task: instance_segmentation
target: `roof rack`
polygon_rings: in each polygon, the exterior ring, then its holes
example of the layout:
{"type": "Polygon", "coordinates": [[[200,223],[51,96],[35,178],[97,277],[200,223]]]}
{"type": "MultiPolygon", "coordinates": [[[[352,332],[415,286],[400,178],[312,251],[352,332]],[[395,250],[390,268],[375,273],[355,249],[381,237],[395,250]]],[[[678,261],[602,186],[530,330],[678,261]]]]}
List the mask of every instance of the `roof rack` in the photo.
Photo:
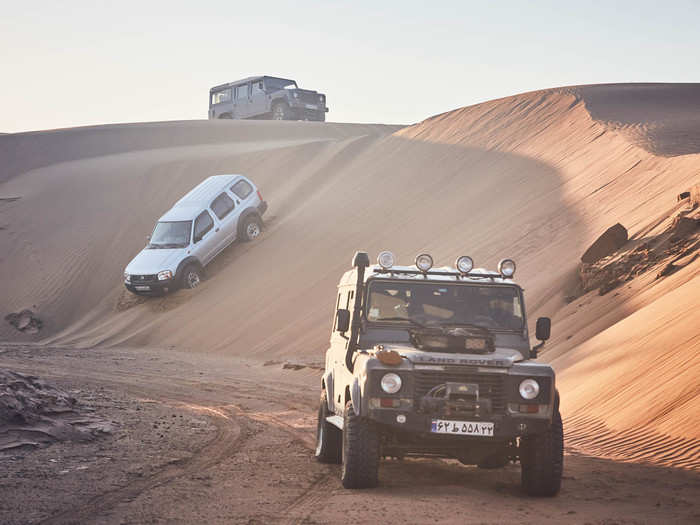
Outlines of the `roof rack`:
{"type": "Polygon", "coordinates": [[[387,269],[379,268],[374,267],[373,273],[382,274],[412,275],[421,276],[427,279],[430,275],[437,276],[451,276],[455,277],[459,280],[461,278],[489,278],[493,280],[496,278],[504,278],[504,276],[498,273],[486,273],[476,272],[462,273],[457,271],[431,270],[424,272],[418,269],[414,270],[398,269],[391,268],[387,269]]]}

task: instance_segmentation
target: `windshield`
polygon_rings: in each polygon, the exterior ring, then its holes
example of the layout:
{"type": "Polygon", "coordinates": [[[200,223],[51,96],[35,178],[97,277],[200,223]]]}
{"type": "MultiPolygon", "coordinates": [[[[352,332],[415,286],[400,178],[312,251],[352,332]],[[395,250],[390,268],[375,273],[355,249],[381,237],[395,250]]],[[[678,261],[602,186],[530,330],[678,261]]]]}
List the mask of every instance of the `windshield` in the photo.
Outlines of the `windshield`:
{"type": "Polygon", "coordinates": [[[278,78],[265,78],[264,83],[266,91],[275,91],[283,89],[296,89],[297,85],[295,81],[278,78]]]}
{"type": "Polygon", "coordinates": [[[190,242],[191,229],[192,225],[192,221],[180,221],[176,222],[158,222],[152,234],[148,247],[152,249],[165,248],[177,248],[186,247],[190,242]]]}
{"type": "Polygon", "coordinates": [[[474,325],[492,330],[522,331],[523,317],[519,290],[513,286],[461,284],[457,283],[429,283],[372,281],[369,288],[366,316],[368,321],[419,324],[425,326],[456,325],[474,325]]]}

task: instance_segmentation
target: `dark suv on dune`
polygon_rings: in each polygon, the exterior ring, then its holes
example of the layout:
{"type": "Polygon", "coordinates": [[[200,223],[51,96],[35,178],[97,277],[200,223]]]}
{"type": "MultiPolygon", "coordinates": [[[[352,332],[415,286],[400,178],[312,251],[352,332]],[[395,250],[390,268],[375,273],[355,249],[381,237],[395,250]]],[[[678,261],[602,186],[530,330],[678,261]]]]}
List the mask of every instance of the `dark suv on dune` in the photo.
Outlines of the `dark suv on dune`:
{"type": "Polygon", "coordinates": [[[277,77],[265,76],[256,76],[217,86],[210,89],[208,119],[260,119],[325,121],[325,114],[328,110],[325,95],[315,91],[298,88],[296,81],[277,77]]]}

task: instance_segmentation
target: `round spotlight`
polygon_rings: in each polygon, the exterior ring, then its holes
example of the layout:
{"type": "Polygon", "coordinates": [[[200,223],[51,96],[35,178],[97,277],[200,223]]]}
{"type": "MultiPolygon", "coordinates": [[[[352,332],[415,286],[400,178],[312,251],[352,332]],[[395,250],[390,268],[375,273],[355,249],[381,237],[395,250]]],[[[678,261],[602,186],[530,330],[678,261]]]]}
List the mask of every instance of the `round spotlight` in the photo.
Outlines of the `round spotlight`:
{"type": "Polygon", "coordinates": [[[456,261],[456,266],[460,273],[465,274],[469,273],[473,268],[474,264],[472,258],[468,256],[460,256],[456,261]]]}
{"type": "Polygon", "coordinates": [[[520,383],[519,388],[519,392],[523,399],[531,400],[537,397],[540,391],[540,387],[538,383],[533,379],[525,379],[520,383]]]}
{"type": "Polygon", "coordinates": [[[389,394],[395,394],[400,390],[402,385],[402,381],[399,375],[394,373],[386,373],[382,378],[380,382],[381,387],[383,391],[389,394]]]}
{"type": "Polygon", "coordinates": [[[433,264],[433,260],[431,256],[427,254],[421,254],[416,257],[415,262],[416,267],[422,272],[426,272],[432,268],[433,264]]]}
{"type": "Polygon", "coordinates": [[[395,259],[393,253],[389,251],[382,251],[378,256],[377,261],[380,266],[385,270],[390,268],[395,264],[395,259]]]}
{"type": "Polygon", "coordinates": [[[499,262],[498,266],[498,270],[501,275],[508,278],[514,275],[516,269],[516,265],[514,261],[510,259],[504,259],[499,262]]]}

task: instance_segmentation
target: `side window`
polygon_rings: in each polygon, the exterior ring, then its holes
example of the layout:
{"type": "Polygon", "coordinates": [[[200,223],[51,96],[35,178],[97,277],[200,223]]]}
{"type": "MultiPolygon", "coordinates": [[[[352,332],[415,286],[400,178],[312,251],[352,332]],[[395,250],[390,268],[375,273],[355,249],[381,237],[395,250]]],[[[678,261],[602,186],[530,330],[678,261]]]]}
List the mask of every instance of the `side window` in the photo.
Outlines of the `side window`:
{"type": "Polygon", "coordinates": [[[245,199],[252,193],[253,189],[251,185],[245,180],[240,180],[235,184],[231,187],[231,191],[241,199],[245,199]]]}
{"type": "Polygon", "coordinates": [[[194,230],[194,241],[195,243],[202,239],[205,234],[213,228],[214,224],[213,220],[210,215],[207,211],[203,211],[197,218],[195,221],[194,230]]]}
{"type": "Polygon", "coordinates": [[[251,83],[253,84],[252,85],[252,96],[254,97],[257,95],[263,94],[264,93],[262,80],[251,83]]]}
{"type": "Polygon", "coordinates": [[[226,90],[219,91],[212,93],[212,104],[218,104],[231,101],[231,89],[224,89],[226,90]]]}
{"type": "Polygon", "coordinates": [[[237,86],[236,89],[236,98],[237,100],[246,99],[248,98],[248,84],[243,84],[245,85],[237,86]]]}
{"type": "MultiPolygon", "coordinates": [[[[338,294],[338,295],[336,307],[336,312],[340,307],[342,292],[338,294]]],[[[334,333],[337,327],[337,314],[336,316],[334,311],[334,320],[333,327],[333,331],[334,333]]]]}
{"type": "Polygon", "coordinates": [[[221,193],[220,195],[215,198],[211,205],[211,208],[220,220],[227,216],[230,212],[234,209],[235,205],[232,199],[225,193],[221,193]]]}

